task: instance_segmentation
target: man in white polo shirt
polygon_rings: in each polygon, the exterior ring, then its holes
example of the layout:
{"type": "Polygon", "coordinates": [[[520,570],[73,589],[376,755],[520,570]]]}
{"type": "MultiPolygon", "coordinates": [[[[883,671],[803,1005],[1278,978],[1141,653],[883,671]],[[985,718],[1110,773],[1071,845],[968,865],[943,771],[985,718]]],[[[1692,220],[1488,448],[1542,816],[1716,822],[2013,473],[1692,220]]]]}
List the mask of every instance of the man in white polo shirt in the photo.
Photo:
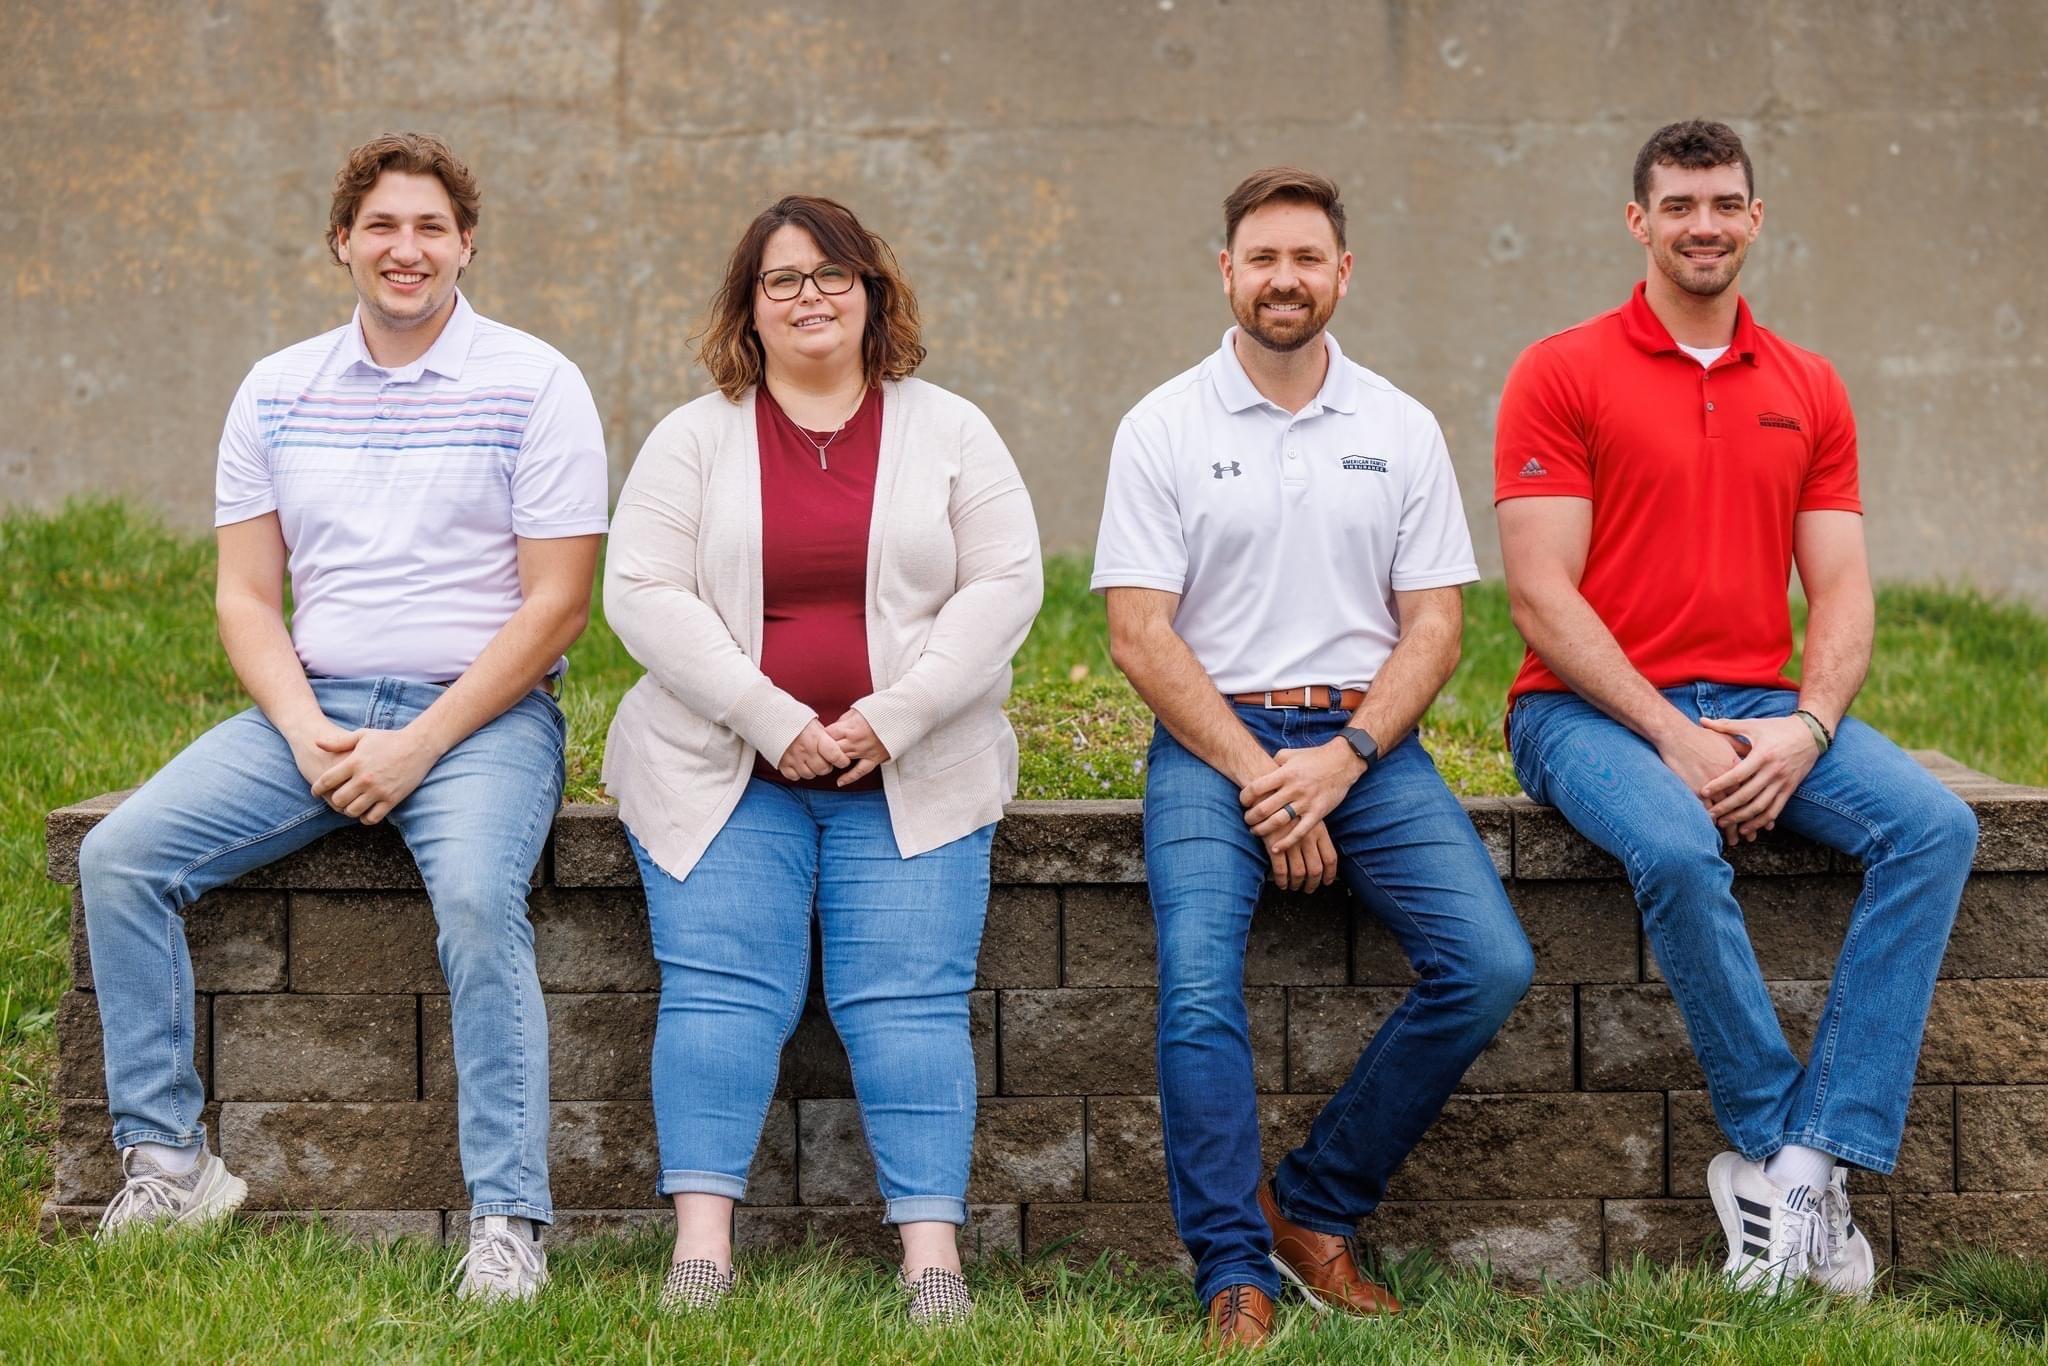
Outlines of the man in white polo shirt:
{"type": "Polygon", "coordinates": [[[1352,274],[1337,187],[1319,174],[1277,167],[1251,175],[1225,200],[1224,288],[1237,321],[1213,356],[1149,394],[1125,417],[1115,439],[1092,584],[1106,593],[1113,657],[1158,718],[1150,754],[1144,825],[1147,874],[1159,942],[1158,1067],[1170,1197],[1214,1336],[1227,1343],[1263,1339],[1283,1276],[1320,1304],[1365,1314],[1399,1307],[1357,1268],[1351,1237],[1470,1065],[1526,990],[1533,968],[1529,946],[1477,834],[1413,732],[1458,660],[1464,584],[1478,577],[1454,474],[1439,428],[1428,410],[1343,355],[1325,328],[1352,274]],[[1421,979],[1380,1028],[1342,1089],[1265,1182],[1242,978],[1247,930],[1267,872],[1285,890],[1325,886],[1340,876],[1398,938],[1421,979]]]}
{"type": "Polygon", "coordinates": [[[246,1189],[205,1146],[190,961],[180,914],[205,893],[341,827],[391,820],[412,852],[433,905],[451,1008],[462,1165],[472,1206],[462,1294],[524,1299],[546,1280],[537,1227],[552,1220],[547,1174],[548,1044],[525,895],[562,792],[565,722],[551,695],[568,646],[583,630],[606,512],[608,466],[597,411],[580,371],[546,343],[476,315],[455,285],[473,253],[479,198],[473,175],[437,137],[394,133],[353,150],[336,178],[328,243],[359,295],[350,323],[259,361],[234,398],[220,448],[217,473],[218,627],[232,665],[256,705],[201,736],[94,829],[81,850],[81,884],[105,1048],[107,1094],[126,1181],[105,1210],[101,1237],[143,1224],[197,1225],[233,1212],[246,1189]],[[288,571],[294,606],[287,626],[281,584],[288,571]]]}

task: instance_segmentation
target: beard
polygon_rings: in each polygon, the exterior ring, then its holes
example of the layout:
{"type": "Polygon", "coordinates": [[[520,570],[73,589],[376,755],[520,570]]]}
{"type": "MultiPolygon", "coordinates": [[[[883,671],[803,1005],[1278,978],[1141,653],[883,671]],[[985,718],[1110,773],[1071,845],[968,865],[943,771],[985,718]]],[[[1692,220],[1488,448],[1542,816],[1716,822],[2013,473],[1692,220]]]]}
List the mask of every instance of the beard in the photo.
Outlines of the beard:
{"type": "Polygon", "coordinates": [[[1286,295],[1266,294],[1250,299],[1232,298],[1232,311],[1242,331],[1268,350],[1283,353],[1295,352],[1320,335],[1334,312],[1335,297],[1320,303],[1312,293],[1297,291],[1286,295]],[[1290,321],[1263,317],[1258,310],[1262,304],[1302,303],[1308,306],[1290,321]]]}
{"type": "Polygon", "coordinates": [[[1672,283],[1685,292],[1701,298],[1714,298],[1734,284],[1746,254],[1746,245],[1737,240],[1703,240],[1689,239],[1672,248],[1658,250],[1657,257],[1660,269],[1672,283]],[[1681,253],[1686,249],[1702,246],[1724,247],[1727,254],[1716,264],[1704,266],[1688,261],[1681,253]]]}

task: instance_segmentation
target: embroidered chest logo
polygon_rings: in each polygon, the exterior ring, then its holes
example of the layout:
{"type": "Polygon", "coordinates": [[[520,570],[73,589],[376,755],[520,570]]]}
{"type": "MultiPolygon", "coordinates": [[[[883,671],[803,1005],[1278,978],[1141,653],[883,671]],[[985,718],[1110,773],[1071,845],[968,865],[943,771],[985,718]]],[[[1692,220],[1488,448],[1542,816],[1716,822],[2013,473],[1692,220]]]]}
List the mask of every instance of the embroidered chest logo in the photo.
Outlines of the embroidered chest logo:
{"type": "Polygon", "coordinates": [[[1234,461],[1226,463],[1212,463],[1212,479],[1221,480],[1227,474],[1233,477],[1241,477],[1242,472],[1239,462],[1234,461]]]}
{"type": "Polygon", "coordinates": [[[1388,472],[1388,465],[1386,459],[1353,454],[1342,458],[1342,468],[1348,471],[1370,471],[1384,474],[1388,472]]]}
{"type": "Polygon", "coordinates": [[[1519,476],[1523,478],[1547,477],[1548,471],[1538,460],[1531,457],[1519,471],[1519,476]]]}
{"type": "Polygon", "coordinates": [[[1799,432],[1803,430],[1799,418],[1772,411],[1765,411],[1758,415],[1759,426],[1799,432]]]}

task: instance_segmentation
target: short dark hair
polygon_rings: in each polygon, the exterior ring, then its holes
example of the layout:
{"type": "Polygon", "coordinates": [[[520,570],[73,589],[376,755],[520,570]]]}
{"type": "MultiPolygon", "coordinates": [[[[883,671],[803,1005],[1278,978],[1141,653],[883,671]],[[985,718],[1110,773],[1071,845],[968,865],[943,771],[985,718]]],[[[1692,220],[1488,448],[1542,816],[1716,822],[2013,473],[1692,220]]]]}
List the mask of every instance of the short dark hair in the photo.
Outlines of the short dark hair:
{"type": "Polygon", "coordinates": [[[1325,176],[1291,166],[1278,166],[1255,171],[1241,182],[1224,201],[1226,248],[1234,244],[1235,234],[1242,219],[1255,210],[1271,202],[1294,202],[1312,204],[1323,212],[1330,222],[1340,249],[1345,247],[1345,213],[1336,183],[1325,176]]]}
{"type": "Polygon", "coordinates": [[[1640,149],[1633,168],[1633,201],[1647,209],[1653,167],[1663,164],[1695,171],[1739,164],[1744,173],[1747,195],[1754,198],[1754,175],[1752,163],[1737,132],[1722,122],[1692,118],[1661,127],[1640,149]]]}
{"type": "Polygon", "coordinates": [[[766,356],[754,325],[753,301],[767,240],[782,226],[794,225],[810,235],[825,259],[851,268],[865,283],[869,308],[861,347],[866,386],[909,377],[926,356],[916,298],[890,247],[880,236],[866,229],[846,206],[825,197],[790,194],[756,215],[729,257],[725,277],[712,302],[708,316],[692,337],[700,360],[721,392],[733,402],[763,379],[766,356]]]}
{"type": "Polygon", "coordinates": [[[480,218],[480,191],[474,174],[439,137],[423,132],[386,133],[351,150],[336,176],[327,237],[330,253],[338,263],[340,234],[351,229],[361,202],[386,171],[435,176],[442,184],[450,199],[460,233],[473,232],[480,218]]]}

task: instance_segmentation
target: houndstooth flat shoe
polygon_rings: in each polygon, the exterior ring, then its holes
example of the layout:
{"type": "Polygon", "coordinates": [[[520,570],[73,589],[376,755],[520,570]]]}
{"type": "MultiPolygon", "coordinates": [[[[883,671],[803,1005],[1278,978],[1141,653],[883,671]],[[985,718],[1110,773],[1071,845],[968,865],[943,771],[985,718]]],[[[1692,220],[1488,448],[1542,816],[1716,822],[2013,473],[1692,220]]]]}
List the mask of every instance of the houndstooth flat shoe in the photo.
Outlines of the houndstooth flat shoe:
{"type": "Polygon", "coordinates": [[[960,1273],[935,1266],[926,1268],[914,1282],[899,1274],[899,1283],[909,1296],[908,1317],[914,1324],[937,1325],[959,1323],[971,1316],[974,1306],[964,1278],[960,1273]]]}
{"type": "Polygon", "coordinates": [[[666,1312],[702,1312],[715,1309],[732,1290],[735,1282],[735,1272],[721,1269],[710,1259],[689,1259],[672,1263],[663,1284],[659,1300],[659,1308],[666,1312]]]}

